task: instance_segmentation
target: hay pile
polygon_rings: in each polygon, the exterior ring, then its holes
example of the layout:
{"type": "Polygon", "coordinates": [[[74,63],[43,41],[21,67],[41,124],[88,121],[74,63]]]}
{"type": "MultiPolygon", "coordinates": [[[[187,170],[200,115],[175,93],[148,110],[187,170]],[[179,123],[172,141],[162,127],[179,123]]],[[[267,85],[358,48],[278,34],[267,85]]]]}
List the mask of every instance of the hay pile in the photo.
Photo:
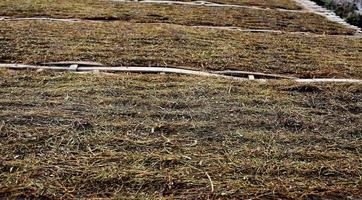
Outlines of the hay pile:
{"type": "Polygon", "coordinates": [[[362,85],[295,85],[288,83],[261,84],[169,75],[150,75],[123,74],[115,76],[83,75],[43,72],[19,72],[2,70],[0,74],[0,187],[0,197],[35,198],[57,199],[62,198],[91,198],[98,197],[159,199],[160,197],[193,199],[200,198],[345,198],[358,199],[361,195],[361,131],[362,85]]]}
{"type": "MultiPolygon", "coordinates": [[[[117,3],[109,1],[79,0],[75,1],[71,0],[54,1],[44,0],[37,0],[37,3],[25,0],[17,0],[13,1],[0,1],[0,16],[30,17],[39,16],[43,16],[59,18],[77,18],[110,21],[119,21],[137,23],[160,23],[193,26],[205,25],[210,26],[234,26],[246,29],[263,29],[302,32],[309,32],[321,34],[337,34],[339,35],[352,34],[356,31],[354,30],[329,21],[322,16],[310,13],[292,12],[281,11],[273,9],[260,10],[256,9],[242,8],[206,7],[200,6],[147,4],[137,3],[117,3]]],[[[265,4],[274,5],[275,1],[265,1],[265,4]]]]}
{"type": "Polygon", "coordinates": [[[39,63],[43,62],[75,60],[100,62],[112,66],[181,66],[191,67],[198,70],[216,70],[231,69],[281,74],[308,78],[312,77],[362,78],[362,60],[360,56],[362,49],[362,40],[358,39],[332,36],[312,36],[289,34],[265,33],[243,33],[235,31],[211,30],[164,24],[139,24],[118,22],[106,23],[76,23],[33,21],[8,22],[2,21],[0,25],[0,34],[2,38],[0,42],[0,63],[39,63]]]}

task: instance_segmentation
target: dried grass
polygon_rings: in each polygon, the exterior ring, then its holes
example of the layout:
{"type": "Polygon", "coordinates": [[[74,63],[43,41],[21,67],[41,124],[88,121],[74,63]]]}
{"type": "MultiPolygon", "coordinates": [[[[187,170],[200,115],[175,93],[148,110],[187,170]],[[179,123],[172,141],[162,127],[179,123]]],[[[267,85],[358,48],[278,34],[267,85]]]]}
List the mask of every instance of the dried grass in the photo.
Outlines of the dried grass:
{"type": "Polygon", "coordinates": [[[78,198],[117,198],[158,199],[162,197],[196,199],[215,198],[293,198],[310,199],[315,198],[356,199],[362,197],[361,188],[361,108],[362,90],[361,85],[303,85],[277,82],[269,84],[243,83],[214,79],[168,75],[151,76],[131,74],[123,74],[115,76],[81,75],[45,72],[21,72],[2,70],[0,74],[0,197],[65,199],[78,198]]]}
{"type": "MultiPolygon", "coordinates": [[[[362,84],[299,84],[287,82],[256,83],[186,76],[164,75],[121,74],[112,76],[85,74],[0,70],[0,199],[15,198],[53,199],[98,198],[133,199],[340,199],[362,199],[361,165],[362,133],[362,84]]],[[[168,24],[153,24],[149,22],[177,23],[186,25],[207,24],[209,16],[217,16],[211,25],[225,25],[232,24],[244,27],[311,31],[343,34],[345,29],[310,15],[293,15],[274,11],[266,12],[244,10],[245,14],[235,14],[242,10],[175,6],[163,6],[131,4],[116,4],[105,1],[57,1],[53,0],[17,1],[1,0],[0,15],[71,17],[119,20],[111,23],[62,23],[38,21],[0,22],[0,62],[36,63],[53,61],[82,60],[101,62],[108,65],[163,66],[187,66],[197,69],[235,69],[293,75],[300,77],[347,77],[361,78],[361,64],[362,40],[332,36],[310,36],[269,33],[244,33],[228,31],[200,29],[168,24]],[[125,23],[120,20],[126,20],[145,23],[125,23]]],[[[252,1],[274,7],[285,0],[272,1],[252,1]]],[[[221,0],[228,3],[234,0],[221,0]]]]}
{"type": "MultiPolygon", "coordinates": [[[[301,6],[292,0],[209,0],[206,2],[211,2],[215,3],[226,4],[243,5],[250,6],[257,6],[267,8],[277,8],[294,10],[298,10],[302,9],[301,6]]],[[[191,2],[195,0],[193,0],[184,0],[182,1],[191,2]]]]}
{"type": "Polygon", "coordinates": [[[79,0],[74,2],[73,0],[52,1],[46,0],[29,1],[23,0],[18,0],[14,1],[0,1],[0,15],[7,16],[30,17],[45,16],[59,18],[75,18],[105,20],[111,21],[118,20],[139,23],[169,23],[183,25],[232,26],[250,29],[268,29],[273,30],[310,32],[322,34],[352,34],[356,32],[337,23],[331,22],[322,16],[315,14],[307,13],[284,12],[273,10],[259,10],[243,8],[232,8],[210,7],[175,5],[144,4],[136,3],[117,3],[105,1],[99,1],[79,0]]]}
{"type": "Polygon", "coordinates": [[[267,33],[247,33],[219,30],[208,30],[174,25],[158,24],[138,24],[117,22],[107,23],[74,23],[31,21],[22,21],[20,22],[0,22],[0,62],[7,63],[13,62],[30,64],[53,61],[79,60],[101,62],[108,65],[129,66],[185,66],[200,69],[218,70],[229,69],[281,74],[307,78],[312,77],[362,78],[362,61],[360,57],[362,49],[362,40],[358,39],[332,36],[320,36],[322,37],[289,34],[267,33]]]}

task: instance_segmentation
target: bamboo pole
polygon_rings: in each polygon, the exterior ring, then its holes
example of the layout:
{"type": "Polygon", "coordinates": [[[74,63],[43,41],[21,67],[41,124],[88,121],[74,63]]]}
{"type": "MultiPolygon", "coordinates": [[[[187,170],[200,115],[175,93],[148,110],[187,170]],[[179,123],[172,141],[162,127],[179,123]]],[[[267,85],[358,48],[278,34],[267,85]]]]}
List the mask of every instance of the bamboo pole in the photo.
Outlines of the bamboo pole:
{"type": "Polygon", "coordinates": [[[227,70],[229,71],[217,71],[209,72],[185,69],[166,67],[118,67],[96,66],[80,66],[76,64],[71,65],[71,67],[67,66],[47,66],[35,65],[13,64],[0,64],[0,68],[19,69],[28,69],[51,70],[65,71],[88,72],[119,72],[142,73],[167,73],[189,75],[193,75],[200,76],[221,78],[242,81],[252,80],[263,82],[271,79],[256,79],[255,76],[262,76],[290,80],[301,83],[357,83],[361,84],[362,80],[358,79],[343,79],[325,78],[303,79],[285,76],[273,74],[267,74],[255,72],[237,71],[227,70]],[[235,77],[234,75],[239,75],[241,74],[246,75],[250,78],[235,77]]]}

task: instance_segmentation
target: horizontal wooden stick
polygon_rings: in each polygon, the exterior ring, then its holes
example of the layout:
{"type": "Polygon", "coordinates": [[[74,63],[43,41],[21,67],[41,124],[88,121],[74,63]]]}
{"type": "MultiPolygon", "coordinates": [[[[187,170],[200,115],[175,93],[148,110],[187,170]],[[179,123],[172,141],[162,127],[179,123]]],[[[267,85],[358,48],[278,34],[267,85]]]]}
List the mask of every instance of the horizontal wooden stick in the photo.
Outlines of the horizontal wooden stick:
{"type": "Polygon", "coordinates": [[[273,74],[269,74],[257,72],[240,71],[234,70],[226,70],[222,71],[216,71],[212,73],[227,75],[235,76],[242,75],[250,75],[266,77],[280,79],[297,79],[294,77],[281,75],[273,74]]]}
{"type": "Polygon", "coordinates": [[[101,63],[96,62],[82,61],[60,61],[58,62],[51,62],[41,63],[41,65],[52,66],[67,66],[75,64],[77,65],[90,66],[105,66],[101,63]]]}
{"type": "Polygon", "coordinates": [[[49,21],[66,22],[104,22],[107,20],[92,20],[76,18],[60,18],[42,17],[20,17],[4,16],[0,16],[0,21],[17,21],[34,20],[42,20],[49,21]]]}
{"type": "MultiPolygon", "coordinates": [[[[93,71],[116,72],[127,72],[150,73],[171,73],[188,75],[192,75],[223,78],[229,79],[236,80],[249,80],[244,78],[229,76],[200,71],[184,69],[175,68],[161,67],[109,67],[87,66],[80,66],[76,68],[76,71],[93,71]]],[[[0,64],[0,68],[21,69],[33,69],[56,70],[62,70],[60,71],[69,70],[74,71],[74,67],[70,68],[71,67],[57,66],[45,66],[35,65],[13,64],[0,64]]]]}
{"type": "Polygon", "coordinates": [[[328,83],[328,82],[333,83],[358,83],[362,84],[362,80],[358,79],[342,79],[326,78],[315,78],[313,79],[293,79],[297,82],[304,83],[317,83],[321,82],[328,83]]]}
{"type": "Polygon", "coordinates": [[[260,81],[264,82],[269,79],[254,79],[255,75],[282,79],[288,79],[296,82],[305,83],[362,83],[362,80],[356,79],[342,79],[326,78],[304,79],[272,74],[267,74],[255,72],[237,71],[228,70],[226,71],[216,71],[210,72],[200,71],[185,69],[166,67],[117,67],[95,66],[79,66],[76,64],[72,65],[72,67],[58,66],[47,66],[35,65],[13,64],[0,64],[0,68],[19,69],[33,69],[52,70],[86,72],[98,71],[101,72],[123,72],[146,73],[170,73],[188,75],[193,75],[200,76],[221,78],[241,81],[252,80],[260,81]],[[232,76],[233,75],[241,75],[239,74],[251,75],[247,78],[244,78],[232,76]],[[250,78],[252,76],[254,77],[250,78]]]}

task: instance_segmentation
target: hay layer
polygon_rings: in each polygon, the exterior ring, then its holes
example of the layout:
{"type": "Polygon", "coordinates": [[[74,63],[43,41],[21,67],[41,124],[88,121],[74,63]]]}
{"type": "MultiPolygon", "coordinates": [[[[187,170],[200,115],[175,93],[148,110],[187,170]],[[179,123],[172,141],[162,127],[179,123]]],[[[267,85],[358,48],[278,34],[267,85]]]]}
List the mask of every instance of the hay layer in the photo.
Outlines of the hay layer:
{"type": "Polygon", "coordinates": [[[337,23],[331,22],[322,16],[310,13],[283,12],[274,10],[260,10],[244,8],[232,8],[210,7],[179,5],[139,4],[141,3],[118,3],[103,1],[94,1],[90,2],[86,0],[77,1],[75,2],[71,0],[55,1],[41,0],[36,3],[32,1],[17,0],[15,1],[0,1],[0,16],[34,17],[43,16],[58,18],[73,18],[92,19],[109,21],[118,20],[139,23],[169,23],[183,25],[231,26],[234,26],[249,29],[269,29],[274,30],[310,32],[321,34],[352,34],[356,31],[343,26],[337,23]]]}
{"type": "Polygon", "coordinates": [[[5,63],[15,62],[32,64],[45,62],[75,60],[99,62],[113,66],[185,66],[200,70],[206,69],[213,70],[233,69],[238,70],[281,74],[307,78],[315,77],[336,78],[362,78],[362,62],[360,58],[362,50],[362,40],[342,37],[329,36],[321,37],[289,34],[267,33],[244,33],[232,31],[199,29],[173,25],[159,24],[137,24],[117,22],[107,23],[72,23],[33,21],[24,21],[20,22],[0,22],[0,62],[5,63]]]}
{"type": "Polygon", "coordinates": [[[0,197],[27,197],[56,199],[64,198],[117,197],[153,198],[157,199],[161,196],[179,198],[249,198],[253,197],[286,198],[361,198],[361,167],[360,151],[362,147],[361,136],[361,108],[362,90],[361,85],[334,85],[328,84],[321,86],[284,83],[274,84],[242,83],[222,80],[168,75],[149,76],[137,75],[101,76],[43,72],[39,73],[0,71],[0,90],[0,197]],[[211,193],[211,181],[214,189],[211,193]]]}

